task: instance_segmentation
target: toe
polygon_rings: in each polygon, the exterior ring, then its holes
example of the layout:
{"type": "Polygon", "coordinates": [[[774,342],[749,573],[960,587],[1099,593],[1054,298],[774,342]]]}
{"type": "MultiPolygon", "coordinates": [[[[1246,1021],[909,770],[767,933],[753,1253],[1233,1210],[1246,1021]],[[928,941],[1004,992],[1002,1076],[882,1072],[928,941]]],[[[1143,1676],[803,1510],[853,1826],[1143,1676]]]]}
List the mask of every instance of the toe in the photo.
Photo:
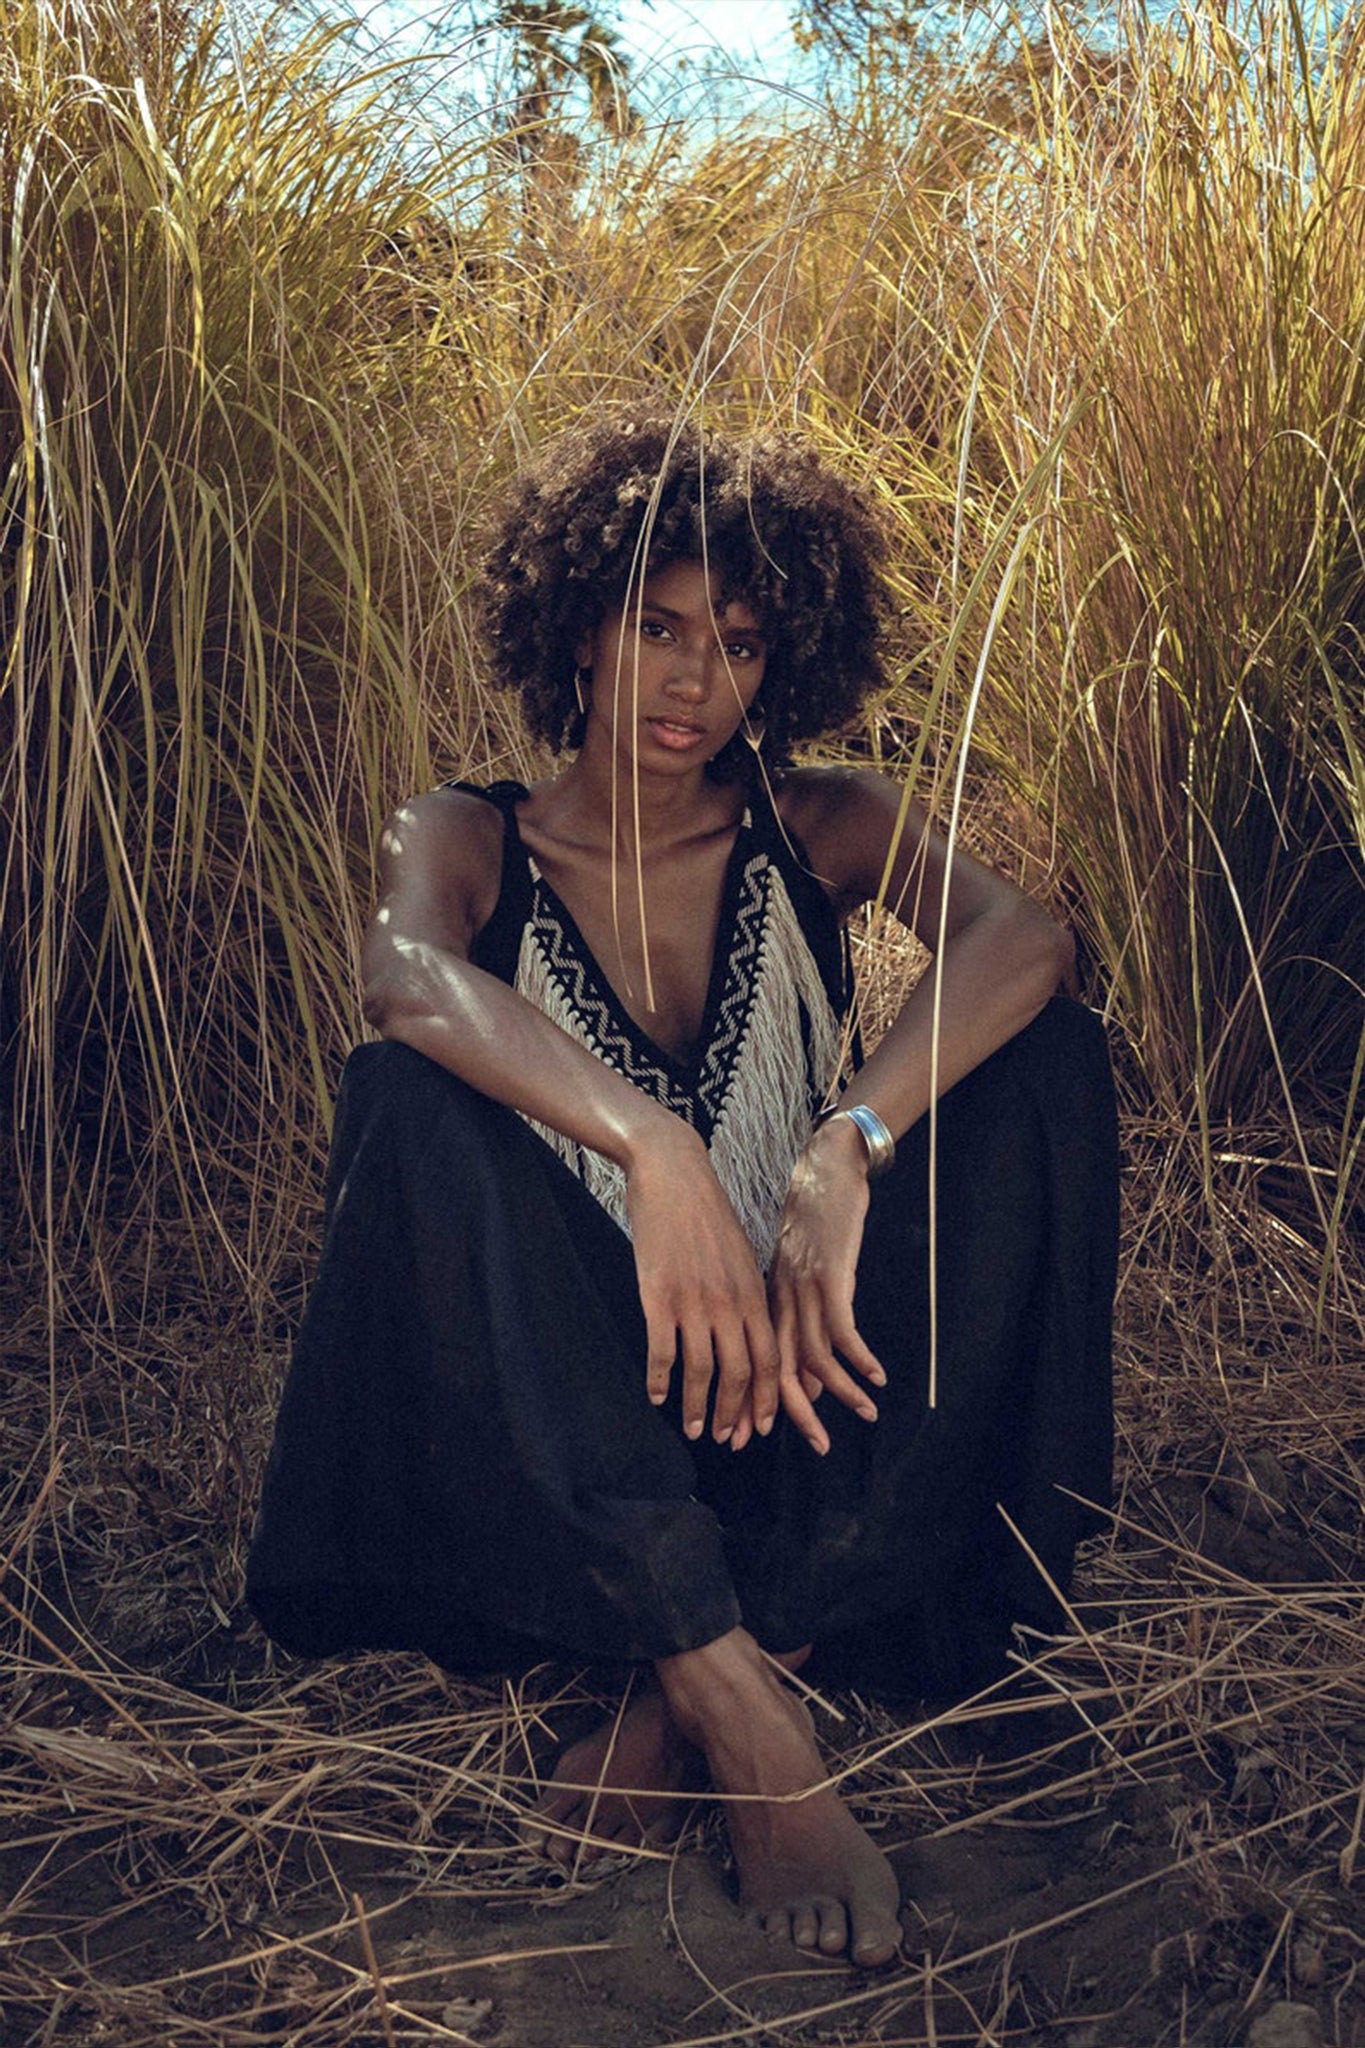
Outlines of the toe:
{"type": "Polygon", "coordinates": [[[893,1923],[879,1922],[875,1925],[857,1928],[850,1944],[850,1953],[855,1963],[864,1968],[877,1968],[891,1961],[899,1950],[901,1935],[900,1925],[897,1921],[893,1923]]]}
{"type": "Polygon", "coordinates": [[[560,1829],[571,1829],[579,1826],[586,1810],[586,1802],[581,1794],[565,1790],[549,1793],[537,1808],[537,1818],[549,1828],[560,1829]]]}
{"type": "Polygon", "coordinates": [[[572,1821],[562,1819],[553,1831],[547,1831],[540,1852],[551,1863],[565,1871],[578,1870],[600,1857],[604,1848],[601,1830],[595,1826],[589,1834],[585,1813],[575,1815],[572,1821]]]}
{"type": "Polygon", "coordinates": [[[759,1916],[759,1923],[764,1933],[773,1940],[790,1942],[795,1939],[790,1914],[784,1909],[764,1913],[759,1916]]]}
{"type": "Polygon", "coordinates": [[[835,1899],[817,1901],[817,1909],[819,1917],[819,1948],[823,1954],[832,1956],[844,1954],[849,1944],[848,1920],[843,1904],[835,1899]]]}
{"type": "Polygon", "coordinates": [[[814,1903],[799,1905],[790,1913],[791,1939],[798,1948],[814,1949],[820,1946],[820,1915],[814,1903]]]}

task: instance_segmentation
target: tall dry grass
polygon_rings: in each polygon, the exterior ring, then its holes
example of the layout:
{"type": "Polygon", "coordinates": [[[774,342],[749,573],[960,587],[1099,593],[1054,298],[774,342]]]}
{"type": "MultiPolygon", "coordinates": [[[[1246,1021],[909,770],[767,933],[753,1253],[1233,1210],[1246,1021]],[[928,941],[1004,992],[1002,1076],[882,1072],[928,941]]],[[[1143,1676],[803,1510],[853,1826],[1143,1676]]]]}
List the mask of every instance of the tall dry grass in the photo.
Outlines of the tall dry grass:
{"type": "Polygon", "coordinates": [[[31,1215],[57,1243],[125,1260],[160,1217],[191,1216],[248,1287],[290,1241],[295,1194],[313,1175],[336,1045],[355,1031],[354,942],[371,838],[395,790],[431,778],[433,750],[477,752],[483,710],[451,684],[467,667],[456,600],[465,570],[450,540],[477,455],[436,401],[448,374],[427,316],[421,264],[434,206],[457,204],[460,163],[435,167],[436,193],[413,172],[378,85],[339,90],[328,30],[284,45],[282,17],[243,37],[229,13],[45,2],[11,9],[0,79],[0,266],[0,603],[4,945],[15,1153],[31,1215]]]}
{"type": "Polygon", "coordinates": [[[1065,48],[1039,83],[1027,239],[999,208],[982,224],[994,316],[980,424],[1010,476],[1029,470],[1067,405],[1079,403],[983,710],[982,739],[1054,821],[1076,888],[1078,914],[1158,1097],[1173,1111],[1195,1096],[1204,1119],[1294,1110],[1300,1083],[1343,1087],[1360,1048],[1361,876],[1348,757],[1359,731],[1360,483],[1365,456],[1365,291],[1360,270],[1360,45],[1320,50],[1321,73],[1306,69],[1294,14],[1265,17],[1257,40],[1233,18],[1175,19],[1101,73],[1065,48]]]}
{"type": "Polygon", "coordinates": [[[1336,1228],[1361,1145],[1361,441],[1360,46],[1295,9],[1172,16],[1098,54],[1058,25],[1051,41],[962,65],[894,48],[791,129],[686,139],[667,126],[593,151],[471,135],[443,159],[380,76],[341,86],[335,37],[235,39],[228,18],[33,2],[17,10],[4,86],[3,534],[5,910],[21,1179],[48,1220],[97,1214],[111,1174],[122,1214],[209,1215],[235,1185],[266,1232],[238,1249],[243,1277],[270,1270],[317,1164],[318,1112],[356,1019],[353,947],[377,819],[404,788],[517,746],[484,689],[459,608],[479,501],[526,442],[600,399],[659,388],[723,421],[793,420],[869,481],[888,511],[904,637],[899,683],[851,745],[897,767],[932,759],[946,814],[989,773],[1031,814],[1030,866],[1063,896],[1153,1099],[1205,1132],[1269,1110],[1332,1132],[1294,1142],[1337,1177],[1336,1228]]]}

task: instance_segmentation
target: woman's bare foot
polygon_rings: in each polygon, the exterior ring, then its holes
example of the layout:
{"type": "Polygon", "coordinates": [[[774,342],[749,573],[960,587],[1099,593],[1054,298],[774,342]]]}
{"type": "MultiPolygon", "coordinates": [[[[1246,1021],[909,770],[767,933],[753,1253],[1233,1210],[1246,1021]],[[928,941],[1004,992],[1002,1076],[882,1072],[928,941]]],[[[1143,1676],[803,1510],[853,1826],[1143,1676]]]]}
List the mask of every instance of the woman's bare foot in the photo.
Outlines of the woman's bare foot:
{"type": "Polygon", "coordinates": [[[679,1732],[662,1695],[653,1689],[631,1700],[623,1714],[606,1721],[563,1754],[527,1833],[534,1846],[555,1863],[578,1866],[604,1853],[671,1841],[683,1824],[689,1795],[700,1791],[706,1783],[705,1759],[679,1732]]]}
{"type": "Polygon", "coordinates": [[[657,1667],[665,1698],[679,1727],[705,1753],[716,1789],[731,1796],[724,1807],[741,1882],[741,1903],[771,1932],[829,1957],[846,1953],[856,1964],[873,1968],[892,1959],[900,1944],[899,1886],[888,1862],[831,1788],[815,1790],[826,1778],[807,1711],[780,1682],[747,1632],[738,1629],[704,1648],[661,1660],[657,1667]]]}

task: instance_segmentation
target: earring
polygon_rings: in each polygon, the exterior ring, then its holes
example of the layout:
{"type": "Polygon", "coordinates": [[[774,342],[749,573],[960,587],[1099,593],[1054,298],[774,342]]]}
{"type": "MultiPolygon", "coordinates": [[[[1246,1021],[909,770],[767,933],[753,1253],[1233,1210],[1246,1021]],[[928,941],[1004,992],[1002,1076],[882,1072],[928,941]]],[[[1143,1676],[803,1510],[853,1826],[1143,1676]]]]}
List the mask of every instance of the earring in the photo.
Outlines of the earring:
{"type": "Polygon", "coordinates": [[[574,671],[574,686],[577,705],[580,716],[586,720],[590,706],[590,687],[592,679],[592,671],[589,666],[580,664],[574,671]]]}
{"type": "Polygon", "coordinates": [[[743,735],[746,742],[756,754],[761,750],[766,731],[766,716],[763,711],[760,698],[756,697],[745,713],[742,728],[743,735]]]}

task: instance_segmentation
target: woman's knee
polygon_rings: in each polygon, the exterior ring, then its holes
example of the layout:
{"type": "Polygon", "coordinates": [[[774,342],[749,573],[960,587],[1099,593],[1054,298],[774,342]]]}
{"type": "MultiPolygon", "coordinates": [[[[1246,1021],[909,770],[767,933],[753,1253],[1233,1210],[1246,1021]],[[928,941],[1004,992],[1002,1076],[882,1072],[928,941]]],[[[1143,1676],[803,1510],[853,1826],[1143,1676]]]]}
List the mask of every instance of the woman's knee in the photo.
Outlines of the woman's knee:
{"type": "Polygon", "coordinates": [[[477,1161],[508,1157],[530,1133],[514,1113],[411,1047],[397,1041],[383,1040],[357,1046],[347,1060],[339,1088],[329,1164],[329,1200],[356,1171],[405,1184],[437,1161],[442,1178],[457,1177],[477,1161]]]}
{"type": "Polygon", "coordinates": [[[976,1070],[984,1089],[998,1083],[1001,1100],[1030,1105],[1048,1121],[1055,1111],[1070,1117],[1107,1114],[1112,1098],[1112,1078],[1105,1026],[1097,1012],[1067,996],[1058,995],[1025,1027],[976,1070]]]}
{"type": "Polygon", "coordinates": [[[1036,1018],[1009,1043],[1023,1057],[1055,1062],[1107,1060],[1107,1040],[1103,1021],[1095,1010],[1067,995],[1059,994],[1051,998],[1036,1018]]]}
{"type": "Polygon", "coordinates": [[[899,1144],[896,1167],[874,1186],[872,1212],[893,1210],[909,1251],[927,1242],[930,1164],[940,1206],[952,1206],[956,1189],[967,1212],[986,1214],[998,1193],[1010,1201],[1027,1202],[1046,1169],[1050,1147],[1044,1135],[1058,1123],[1107,1122],[1112,1119],[1112,1089],[1104,1027],[1097,1014],[1069,998],[1055,997],[1028,1026],[955,1084],[942,1100],[936,1117],[922,1117],[899,1144]]]}
{"type": "Polygon", "coordinates": [[[349,1055],[342,1076],[338,1098],[338,1121],[359,1119],[368,1123],[380,1117],[386,1125],[418,1136],[429,1135],[435,1123],[452,1117],[483,1122],[508,1118],[515,1114],[425,1055],[400,1041],[384,1039],[359,1045],[349,1055]]]}

